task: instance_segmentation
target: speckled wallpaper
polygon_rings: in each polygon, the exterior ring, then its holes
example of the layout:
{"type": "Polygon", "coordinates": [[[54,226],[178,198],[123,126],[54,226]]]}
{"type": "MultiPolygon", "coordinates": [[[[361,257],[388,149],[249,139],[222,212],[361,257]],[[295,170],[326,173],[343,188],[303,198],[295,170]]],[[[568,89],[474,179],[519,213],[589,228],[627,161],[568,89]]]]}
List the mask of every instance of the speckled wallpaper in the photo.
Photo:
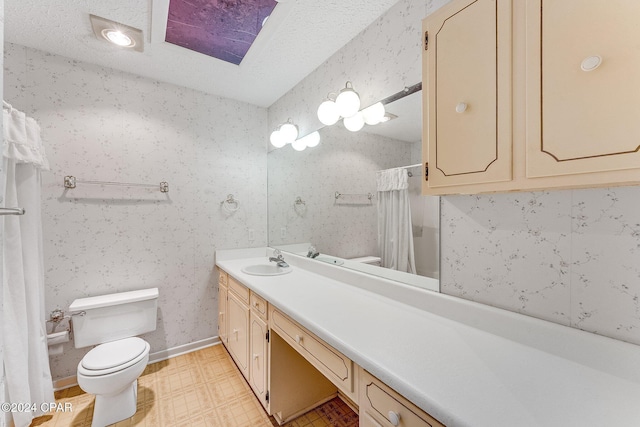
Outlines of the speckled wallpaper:
{"type": "MultiPolygon", "coordinates": [[[[217,336],[217,278],[214,273],[214,250],[266,245],[266,110],[261,108],[19,46],[9,44],[5,46],[4,79],[5,99],[39,121],[52,169],[43,175],[43,222],[47,313],[57,307],[66,309],[75,298],[152,287],[159,287],[158,329],[145,336],[154,352],[217,336]],[[74,175],[77,179],[155,184],[165,180],[170,184],[166,195],[153,188],[78,185],[75,190],[64,190],[62,181],[65,175],[74,175]],[[227,215],[219,203],[232,193],[241,203],[234,215],[227,215]]],[[[75,375],[77,365],[85,351],[66,343],[63,355],[50,358],[53,378],[75,375]]]]}
{"type": "Polygon", "coordinates": [[[618,187],[614,188],[568,190],[471,196],[443,196],[442,211],[442,271],[441,290],[446,293],[634,343],[640,345],[640,201],[640,187],[618,187]]]}

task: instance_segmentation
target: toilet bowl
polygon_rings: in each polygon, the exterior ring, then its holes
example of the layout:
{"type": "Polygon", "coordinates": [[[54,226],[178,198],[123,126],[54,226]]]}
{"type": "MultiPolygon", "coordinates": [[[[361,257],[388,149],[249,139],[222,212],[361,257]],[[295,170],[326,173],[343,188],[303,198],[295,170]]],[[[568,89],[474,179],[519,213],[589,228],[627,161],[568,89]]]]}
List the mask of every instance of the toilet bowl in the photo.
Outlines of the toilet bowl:
{"type": "Polygon", "coordinates": [[[75,348],[80,348],[96,345],[83,358],[77,368],[77,381],[81,389],[96,396],[95,400],[92,427],[103,427],[133,416],[137,408],[137,380],[147,365],[149,358],[150,344],[136,335],[156,330],[158,289],[154,288],[143,290],[78,299],[71,304],[75,348]]]}
{"type": "Polygon", "coordinates": [[[96,395],[92,426],[96,427],[109,425],[130,417],[135,414],[137,405],[137,378],[141,375],[148,363],[150,345],[145,341],[136,337],[132,337],[99,345],[88,352],[78,365],[77,376],[78,384],[85,392],[96,395]]]}

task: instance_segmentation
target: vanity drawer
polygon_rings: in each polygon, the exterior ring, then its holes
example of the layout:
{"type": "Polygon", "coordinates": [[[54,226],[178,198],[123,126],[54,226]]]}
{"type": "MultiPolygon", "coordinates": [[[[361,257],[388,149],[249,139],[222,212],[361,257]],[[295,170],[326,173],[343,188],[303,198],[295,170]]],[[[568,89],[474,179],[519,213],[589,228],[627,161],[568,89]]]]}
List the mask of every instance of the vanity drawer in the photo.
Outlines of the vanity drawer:
{"type": "Polygon", "coordinates": [[[228,277],[228,283],[229,291],[233,292],[241,301],[248,305],[249,303],[249,289],[235,280],[233,277],[228,277]]]}
{"type": "Polygon", "coordinates": [[[252,291],[250,293],[250,305],[253,311],[261,318],[266,321],[267,319],[267,301],[257,294],[252,291]]]}
{"type": "Polygon", "coordinates": [[[279,335],[314,366],[351,399],[357,403],[357,390],[354,390],[354,363],[348,358],[320,339],[278,310],[272,307],[270,313],[271,328],[276,331],[279,335]]]}
{"type": "Polygon", "coordinates": [[[219,270],[219,285],[226,286],[224,287],[228,286],[228,275],[225,271],[221,270],[219,270]]]}
{"type": "MultiPolygon", "coordinates": [[[[444,427],[444,426],[419,408],[407,400],[366,371],[361,368],[360,377],[360,407],[361,417],[365,414],[376,421],[383,427],[391,427],[395,426],[408,427],[444,427]]],[[[370,425],[375,425],[372,421],[370,425]]]]}

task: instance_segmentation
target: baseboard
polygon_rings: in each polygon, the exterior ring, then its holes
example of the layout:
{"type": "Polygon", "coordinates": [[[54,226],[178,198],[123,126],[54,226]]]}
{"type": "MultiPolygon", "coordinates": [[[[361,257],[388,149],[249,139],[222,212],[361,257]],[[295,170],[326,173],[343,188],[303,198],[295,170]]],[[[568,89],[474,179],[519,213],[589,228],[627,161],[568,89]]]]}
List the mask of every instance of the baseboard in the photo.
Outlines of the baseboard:
{"type": "MultiPolygon", "coordinates": [[[[219,344],[221,343],[219,336],[213,337],[178,346],[156,352],[149,355],[149,364],[154,363],[169,359],[219,344]]],[[[54,391],[57,391],[69,388],[77,385],[77,379],[75,375],[53,381],[53,385],[54,391]]]]}
{"type": "Polygon", "coordinates": [[[149,355],[149,363],[154,363],[199,350],[216,345],[221,343],[220,338],[217,336],[202,340],[156,352],[149,355]]]}

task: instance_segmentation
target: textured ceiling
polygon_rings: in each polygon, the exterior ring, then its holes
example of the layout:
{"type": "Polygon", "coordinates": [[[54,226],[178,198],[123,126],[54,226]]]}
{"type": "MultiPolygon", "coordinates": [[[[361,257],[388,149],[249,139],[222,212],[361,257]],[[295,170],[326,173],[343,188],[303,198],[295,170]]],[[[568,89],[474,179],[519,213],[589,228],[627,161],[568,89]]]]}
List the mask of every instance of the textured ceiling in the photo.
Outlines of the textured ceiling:
{"type": "Polygon", "coordinates": [[[169,0],[5,0],[5,41],[14,43],[75,59],[132,73],[146,77],[265,107],[272,104],[394,4],[398,0],[281,0],[241,64],[238,66],[164,42],[169,0]],[[145,49],[143,53],[119,49],[95,38],[89,22],[89,13],[143,30],[145,37],[145,49]]]}

